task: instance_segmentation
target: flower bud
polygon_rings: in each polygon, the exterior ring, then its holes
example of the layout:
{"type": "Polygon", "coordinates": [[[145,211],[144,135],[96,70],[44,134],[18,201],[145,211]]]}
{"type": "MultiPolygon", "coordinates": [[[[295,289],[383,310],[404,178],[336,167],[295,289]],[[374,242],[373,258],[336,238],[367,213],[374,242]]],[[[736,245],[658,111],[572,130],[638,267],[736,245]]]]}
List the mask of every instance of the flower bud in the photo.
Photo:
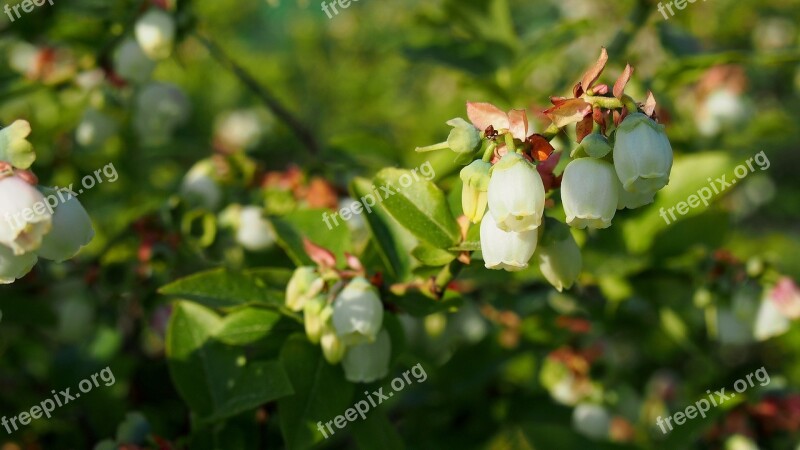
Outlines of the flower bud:
{"type": "Polygon", "coordinates": [[[580,273],[582,265],[582,256],[578,246],[568,227],[558,221],[548,219],[537,254],[540,270],[544,276],[559,292],[571,288],[580,273]]]}
{"type": "Polygon", "coordinates": [[[545,195],[544,187],[541,177],[534,166],[520,155],[510,151],[492,168],[492,172],[488,187],[488,207],[498,228],[505,231],[523,232],[533,230],[540,225],[544,209],[545,195]]]}
{"type": "Polygon", "coordinates": [[[615,214],[618,201],[618,181],[612,165],[604,161],[592,158],[583,158],[571,161],[564,171],[561,189],[562,200],[567,222],[570,226],[581,229],[587,228],[602,229],[609,227],[615,214]]]}
{"type": "Polygon", "coordinates": [[[468,153],[473,153],[479,148],[481,143],[480,134],[476,127],[461,118],[455,118],[446,123],[453,128],[450,133],[447,140],[448,147],[454,152],[459,154],[468,153]]]}
{"type": "Polygon", "coordinates": [[[480,222],[484,215],[487,205],[487,194],[490,177],[489,172],[491,168],[491,164],[481,160],[477,160],[472,163],[461,170],[460,175],[463,184],[462,195],[462,208],[465,215],[472,223],[476,223],[480,222]]]}
{"type": "Polygon", "coordinates": [[[137,41],[146,55],[153,60],[158,60],[167,58],[171,54],[175,36],[175,23],[173,17],[169,14],[161,9],[153,8],[139,18],[135,26],[135,33],[137,41]]]}
{"type": "Polygon", "coordinates": [[[252,251],[261,251],[270,248],[274,242],[273,232],[269,223],[263,216],[263,211],[260,207],[252,206],[246,206],[241,208],[236,236],[236,241],[246,249],[252,251]]]}
{"type": "Polygon", "coordinates": [[[626,191],[617,177],[614,178],[617,180],[618,195],[617,206],[617,210],[630,209],[634,209],[651,204],[654,202],[656,191],[651,192],[635,193],[626,191]]]}
{"type": "Polygon", "coordinates": [[[342,341],[349,346],[367,342],[373,342],[382,325],[383,319],[383,307],[376,289],[365,279],[361,277],[356,277],[339,293],[333,305],[333,324],[337,334],[342,341]]]}
{"type": "Polygon", "coordinates": [[[606,137],[598,133],[591,133],[584,138],[576,149],[569,155],[573,157],[583,155],[599,159],[603,158],[611,152],[612,148],[606,137]]]}
{"type": "Polygon", "coordinates": [[[314,267],[307,266],[297,268],[293,274],[287,285],[286,292],[286,306],[291,310],[297,312],[302,311],[307,300],[319,294],[324,286],[324,282],[317,273],[314,267]]]}
{"type": "Polygon", "coordinates": [[[17,175],[0,178],[0,244],[10,247],[16,256],[38,249],[41,245],[44,235],[50,231],[52,224],[52,216],[48,209],[44,198],[38,190],[17,175]]]}
{"type": "MultiPolygon", "coordinates": [[[[62,195],[68,196],[67,200],[57,205],[52,217],[52,229],[43,239],[42,244],[36,253],[42,258],[58,262],[62,262],[72,258],[85,246],[89,244],[95,235],[90,217],[76,197],[62,192],[62,195]]],[[[48,194],[48,198],[56,198],[58,194],[55,189],[48,189],[43,193],[48,194]]]]}
{"type": "Polygon", "coordinates": [[[181,89],[174,85],[166,83],[151,83],[140,90],[137,95],[134,122],[135,127],[144,144],[149,146],[162,145],[169,139],[177,127],[183,124],[189,118],[190,106],[189,101],[181,89]]]}
{"type": "Polygon", "coordinates": [[[180,188],[180,194],[190,205],[204,208],[213,211],[218,208],[222,200],[223,193],[215,177],[215,171],[213,163],[209,158],[198,162],[191,168],[184,178],[180,188]]]}
{"type": "Polygon", "coordinates": [[[156,63],[147,57],[135,39],[129,38],[123,41],[113,54],[114,70],[120,77],[127,81],[137,83],[144,83],[149,79],[155,67],[156,63]]]}
{"type": "Polygon", "coordinates": [[[0,130],[0,161],[6,161],[16,168],[25,169],[29,168],[36,158],[32,145],[25,139],[31,134],[31,126],[26,120],[16,120],[10,125],[0,130]]]}
{"type": "Polygon", "coordinates": [[[0,245],[0,285],[5,284],[10,284],[23,277],[29,273],[35,265],[37,261],[37,257],[35,253],[28,253],[21,255],[15,255],[11,249],[3,245],[0,245]]]}
{"type": "Polygon", "coordinates": [[[319,343],[327,322],[332,318],[332,309],[328,303],[324,295],[318,295],[305,302],[304,309],[304,324],[306,333],[309,340],[313,343],[319,343]]]}
{"type": "Polygon", "coordinates": [[[587,403],[581,403],[574,408],[573,412],[572,421],[573,427],[577,432],[590,438],[599,440],[608,438],[611,424],[611,417],[605,408],[599,405],[587,403]]]}
{"type": "Polygon", "coordinates": [[[391,354],[391,340],[388,333],[384,328],[377,336],[374,342],[360,344],[349,348],[342,361],[342,365],[347,380],[354,383],[369,383],[385,377],[388,373],[391,354]]]}
{"type": "Polygon", "coordinates": [[[320,342],[323,353],[323,355],[328,363],[332,364],[336,364],[342,361],[347,351],[347,345],[340,339],[332,328],[328,327],[323,333],[320,339],[320,342]]]}
{"type": "Polygon", "coordinates": [[[668,184],[673,161],[673,151],[662,125],[658,124],[642,113],[635,113],[626,117],[616,131],[616,140],[613,155],[616,172],[625,190],[637,193],[654,192],[659,190],[668,184]]]}
{"type": "Polygon", "coordinates": [[[536,249],[538,238],[538,230],[534,230],[519,232],[509,232],[499,229],[491,214],[485,214],[480,229],[481,250],[486,268],[490,269],[512,271],[518,271],[528,268],[528,263],[536,249]]]}

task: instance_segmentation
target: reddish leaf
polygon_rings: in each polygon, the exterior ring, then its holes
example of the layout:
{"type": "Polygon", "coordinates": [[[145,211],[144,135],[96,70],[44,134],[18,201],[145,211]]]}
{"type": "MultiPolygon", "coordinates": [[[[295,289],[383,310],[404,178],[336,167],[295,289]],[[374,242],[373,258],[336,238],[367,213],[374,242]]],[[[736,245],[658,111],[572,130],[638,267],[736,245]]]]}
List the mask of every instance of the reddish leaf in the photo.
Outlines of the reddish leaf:
{"type": "Polygon", "coordinates": [[[573,91],[573,96],[576,98],[581,97],[584,93],[585,92],[580,81],[574,86],[573,91]]]}
{"type": "Polygon", "coordinates": [[[584,75],[581,81],[582,88],[586,90],[591,89],[593,84],[598,80],[604,69],[608,60],[608,55],[607,51],[604,46],[601,51],[601,54],[598,60],[593,67],[590,68],[584,75]]]}
{"type": "Polygon", "coordinates": [[[551,96],[550,99],[551,103],[555,106],[557,106],[565,102],[568,99],[565,97],[559,97],[551,96]]]}
{"type": "Polygon", "coordinates": [[[533,134],[527,139],[531,146],[531,157],[537,161],[546,161],[554,151],[555,149],[545,137],[539,134],[533,134]]]}
{"type": "Polygon", "coordinates": [[[592,89],[593,95],[605,95],[609,92],[609,88],[607,84],[599,84],[592,89]]]}
{"type": "Polygon", "coordinates": [[[583,100],[578,98],[570,99],[561,104],[544,111],[545,115],[552,120],[554,124],[560,128],[583,120],[586,115],[591,113],[592,109],[591,105],[583,100]]]}
{"type": "Polygon", "coordinates": [[[336,263],[336,258],[332,252],[322,247],[315,244],[306,238],[303,238],[304,249],[310,258],[317,264],[322,267],[335,267],[336,263]]]}
{"type": "Polygon", "coordinates": [[[577,124],[576,127],[577,143],[581,143],[584,138],[592,132],[593,128],[593,114],[589,114],[584,117],[584,119],[577,124]]]}
{"type": "Polygon", "coordinates": [[[485,131],[489,126],[493,126],[495,130],[505,129],[509,129],[509,119],[507,114],[495,106],[489,103],[481,103],[467,102],[467,113],[470,120],[480,131],[485,131]]]}
{"type": "Polygon", "coordinates": [[[601,133],[605,134],[607,128],[608,112],[603,110],[602,108],[596,107],[593,111],[593,118],[594,122],[601,126],[601,133]]]}
{"type": "Polygon", "coordinates": [[[643,110],[646,115],[652,118],[655,118],[655,113],[657,105],[656,99],[654,97],[652,91],[648,91],[648,95],[646,100],[644,104],[643,110]]]}
{"type": "Polygon", "coordinates": [[[558,178],[553,173],[561,157],[562,153],[553,153],[550,157],[543,161],[538,165],[536,167],[542,179],[546,191],[558,186],[558,178]]]}
{"type": "Polygon", "coordinates": [[[627,64],[625,69],[615,83],[613,89],[613,93],[616,98],[622,98],[625,88],[630,80],[634,70],[630,64],[627,64]]]}

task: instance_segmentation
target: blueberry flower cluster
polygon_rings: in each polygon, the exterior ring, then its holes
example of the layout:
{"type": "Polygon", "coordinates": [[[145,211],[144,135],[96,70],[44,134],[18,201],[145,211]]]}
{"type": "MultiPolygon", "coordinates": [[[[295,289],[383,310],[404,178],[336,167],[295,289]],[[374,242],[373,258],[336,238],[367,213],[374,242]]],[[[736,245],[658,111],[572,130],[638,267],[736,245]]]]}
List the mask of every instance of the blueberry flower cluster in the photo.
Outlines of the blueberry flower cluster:
{"type": "Polygon", "coordinates": [[[37,262],[39,257],[60,262],[74,257],[94,236],[91,220],[82,205],[73,195],[38,185],[36,176],[27,170],[36,158],[31,144],[26,139],[31,131],[30,124],[22,119],[0,130],[0,284],[10,284],[28,274],[37,262]]]}
{"type": "Polygon", "coordinates": [[[416,149],[420,152],[449,149],[456,153],[456,163],[466,165],[461,171],[463,214],[471,223],[480,224],[480,247],[486,268],[513,271],[526,270],[535,254],[542,275],[559,291],[571,287],[579,275],[582,264],[581,252],[569,229],[604,229],[610,227],[617,210],[638,208],[653,202],[656,193],[668,184],[673,161],[673,152],[663,126],[656,121],[656,105],[651,93],[645,103],[637,103],[623,92],[634,70],[629,65],[612,88],[597,82],[605,67],[608,57],[604,49],[599,60],[574,87],[574,98],[552,97],[553,107],[543,112],[553,123],[541,134],[530,132],[527,112],[523,110],[504,111],[488,103],[467,103],[467,112],[470,122],[459,118],[446,122],[453,128],[446,142],[416,149]],[[570,154],[571,160],[558,176],[554,171],[562,155],[548,143],[567,126],[575,124],[578,145],[570,154]],[[563,216],[559,214],[556,193],[559,189],[563,216]],[[546,207],[553,211],[552,217],[544,215],[546,207]],[[565,222],[560,222],[553,217],[565,217],[565,222]]]}
{"type": "MultiPolygon", "coordinates": [[[[331,265],[332,255],[325,250],[307,243],[307,249],[325,255],[319,267],[305,266],[296,269],[286,288],[286,307],[293,311],[303,313],[306,335],[313,344],[320,344],[324,358],[331,364],[341,363],[348,381],[367,383],[383,378],[388,374],[391,351],[391,340],[389,334],[383,326],[384,308],[377,289],[360,273],[356,274],[337,270],[331,265]]],[[[355,263],[356,272],[363,271],[359,263],[355,263]]]]}

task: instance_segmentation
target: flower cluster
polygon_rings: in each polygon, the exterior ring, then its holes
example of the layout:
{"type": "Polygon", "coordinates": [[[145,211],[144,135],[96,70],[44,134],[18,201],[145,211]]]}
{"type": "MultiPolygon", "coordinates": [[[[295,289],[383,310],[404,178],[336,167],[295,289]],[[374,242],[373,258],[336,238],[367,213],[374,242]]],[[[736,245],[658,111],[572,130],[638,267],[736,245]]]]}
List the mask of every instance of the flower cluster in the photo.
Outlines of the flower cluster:
{"type": "Polygon", "coordinates": [[[348,264],[353,271],[342,271],[335,269],[335,258],[330,252],[306,241],[306,250],[319,267],[305,266],[296,269],[286,288],[286,307],[293,311],[303,313],[306,334],[310,342],[321,345],[323,356],[331,364],[341,363],[348,381],[368,383],[384,377],[388,374],[391,351],[391,341],[388,331],[383,327],[384,309],[377,289],[365,278],[363,268],[356,258],[348,254],[348,264]]]}
{"type": "Polygon", "coordinates": [[[467,112],[470,122],[457,118],[447,122],[453,129],[446,143],[417,149],[427,151],[447,148],[458,154],[456,162],[466,165],[461,171],[463,213],[474,224],[480,223],[481,248],[486,268],[517,271],[526,269],[536,253],[542,275],[559,290],[569,288],[578,276],[581,268],[581,252],[565,224],[545,215],[545,207],[556,207],[555,198],[549,198],[549,192],[560,187],[561,199],[566,225],[578,229],[604,229],[610,227],[617,209],[634,209],[652,203],[657,192],[668,184],[673,161],[672,148],[662,126],[656,122],[655,102],[651,94],[645,104],[638,104],[623,92],[634,70],[629,65],[610,91],[608,85],[597,83],[608,58],[604,49],[600,59],[574,88],[575,98],[552,97],[553,107],[543,112],[554,123],[542,134],[530,132],[527,111],[521,110],[503,111],[489,103],[467,103],[467,112]],[[561,157],[548,142],[565,127],[575,123],[578,145],[570,154],[571,160],[559,177],[553,171],[561,157]]]}
{"type": "Polygon", "coordinates": [[[36,264],[39,257],[60,262],[73,257],[92,240],[94,233],[90,218],[78,200],[70,193],[39,186],[35,175],[27,170],[36,158],[32,146],[26,139],[31,131],[30,123],[19,119],[0,131],[0,284],[10,284],[28,274],[36,264]]]}

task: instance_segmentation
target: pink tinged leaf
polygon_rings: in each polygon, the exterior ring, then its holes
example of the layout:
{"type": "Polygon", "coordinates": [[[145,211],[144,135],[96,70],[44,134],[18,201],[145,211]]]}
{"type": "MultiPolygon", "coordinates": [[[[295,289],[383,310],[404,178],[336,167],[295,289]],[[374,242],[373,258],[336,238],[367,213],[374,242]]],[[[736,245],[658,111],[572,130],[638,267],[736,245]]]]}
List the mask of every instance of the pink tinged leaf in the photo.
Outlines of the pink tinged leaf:
{"type": "Polygon", "coordinates": [[[479,130],[484,131],[490,126],[493,126],[495,130],[509,129],[509,119],[507,114],[495,106],[489,103],[483,103],[467,102],[467,113],[470,120],[479,130]]]}
{"type": "Polygon", "coordinates": [[[607,84],[599,84],[592,89],[594,95],[605,95],[609,92],[609,88],[607,84]]]}
{"type": "Polygon", "coordinates": [[[513,137],[522,141],[526,139],[528,135],[528,118],[525,110],[512,110],[508,112],[509,125],[509,129],[513,137]]]}
{"type": "Polygon", "coordinates": [[[562,153],[553,153],[549,158],[541,162],[536,168],[542,179],[546,192],[557,186],[557,178],[553,173],[561,157],[562,153]]]}
{"type": "Polygon", "coordinates": [[[634,71],[633,67],[629,64],[627,64],[625,69],[615,83],[613,89],[613,93],[616,98],[620,98],[624,95],[624,91],[627,85],[631,78],[634,71]]]}
{"type": "Polygon", "coordinates": [[[363,272],[364,270],[363,264],[361,262],[358,257],[349,253],[345,252],[345,256],[347,264],[347,266],[355,271],[359,272],[363,272]]]}
{"type": "Polygon", "coordinates": [[[592,106],[588,103],[581,99],[577,98],[573,99],[570,99],[559,105],[544,111],[545,115],[552,120],[555,125],[560,128],[568,125],[582,121],[586,115],[590,114],[592,110],[592,106]]]}
{"type": "Polygon", "coordinates": [[[599,78],[605,68],[606,64],[608,60],[608,55],[607,51],[604,46],[601,51],[601,54],[598,60],[584,75],[581,81],[581,85],[584,90],[591,89],[593,85],[599,78]]]}
{"type": "Polygon", "coordinates": [[[576,127],[577,143],[581,143],[584,138],[590,134],[593,130],[593,118],[592,114],[589,114],[584,117],[584,119],[577,124],[576,127]]]}
{"type": "Polygon", "coordinates": [[[321,267],[336,267],[336,259],[334,254],[330,251],[322,247],[315,244],[306,238],[303,238],[304,249],[311,260],[321,267]]]}
{"type": "Polygon", "coordinates": [[[643,107],[643,110],[646,115],[652,118],[655,118],[655,114],[657,103],[652,91],[648,91],[648,95],[643,107]]]}
{"type": "Polygon", "coordinates": [[[565,102],[568,99],[565,97],[559,97],[551,96],[550,99],[551,103],[555,106],[557,106],[565,102]]]}

